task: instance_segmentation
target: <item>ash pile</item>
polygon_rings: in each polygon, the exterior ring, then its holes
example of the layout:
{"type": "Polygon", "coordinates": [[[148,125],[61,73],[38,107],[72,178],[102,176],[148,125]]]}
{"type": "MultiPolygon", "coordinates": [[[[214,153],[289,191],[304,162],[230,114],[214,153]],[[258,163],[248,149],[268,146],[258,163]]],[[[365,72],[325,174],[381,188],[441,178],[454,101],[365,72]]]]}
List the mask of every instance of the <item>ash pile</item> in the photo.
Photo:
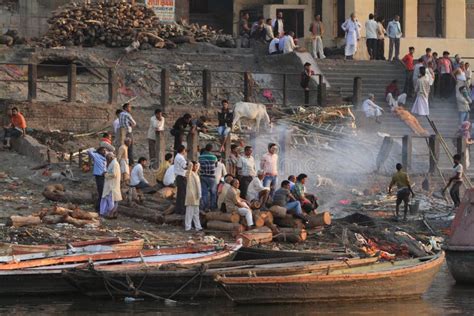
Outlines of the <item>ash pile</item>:
{"type": "Polygon", "coordinates": [[[48,21],[50,27],[47,33],[40,41],[40,45],[47,48],[65,46],[80,46],[91,47],[104,44],[108,47],[127,47],[133,44],[134,48],[146,49],[155,48],[175,48],[177,44],[193,42],[208,42],[223,47],[235,47],[235,43],[232,37],[210,28],[205,25],[201,26],[197,24],[188,24],[184,21],[177,23],[162,23],[152,9],[140,4],[129,4],[124,2],[116,3],[108,3],[98,2],[90,4],[82,4],[72,3],[56,11],[48,21]]]}

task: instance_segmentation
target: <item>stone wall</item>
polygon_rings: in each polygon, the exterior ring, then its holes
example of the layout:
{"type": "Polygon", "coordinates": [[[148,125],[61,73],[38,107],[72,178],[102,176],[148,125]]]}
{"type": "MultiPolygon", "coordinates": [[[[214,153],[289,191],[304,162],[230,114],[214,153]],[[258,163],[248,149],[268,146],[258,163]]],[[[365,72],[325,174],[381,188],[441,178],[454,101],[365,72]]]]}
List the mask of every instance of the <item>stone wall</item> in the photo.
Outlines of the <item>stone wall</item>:
{"type": "Polygon", "coordinates": [[[2,117],[5,117],[6,110],[14,106],[18,107],[20,111],[25,117],[28,127],[40,130],[56,130],[76,132],[80,133],[99,130],[105,126],[109,126],[110,123],[114,118],[116,106],[108,104],[94,104],[90,105],[79,103],[55,102],[23,102],[8,100],[0,100],[0,109],[2,113],[2,117]]]}

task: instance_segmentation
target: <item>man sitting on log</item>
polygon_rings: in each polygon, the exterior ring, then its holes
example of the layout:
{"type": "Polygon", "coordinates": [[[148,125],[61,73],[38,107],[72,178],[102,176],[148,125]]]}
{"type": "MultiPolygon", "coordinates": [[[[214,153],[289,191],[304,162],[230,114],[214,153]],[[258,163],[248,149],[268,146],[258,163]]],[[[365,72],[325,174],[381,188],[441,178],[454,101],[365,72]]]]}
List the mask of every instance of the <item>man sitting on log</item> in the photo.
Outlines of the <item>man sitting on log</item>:
{"type": "Polygon", "coordinates": [[[130,186],[134,187],[138,189],[142,189],[149,188],[150,186],[147,180],[145,179],[143,170],[146,166],[147,162],[147,159],[143,157],[139,157],[138,164],[133,167],[131,174],[130,182],[130,186]]]}
{"type": "Polygon", "coordinates": [[[227,212],[234,212],[240,215],[245,217],[248,228],[253,228],[254,226],[252,212],[246,201],[240,198],[240,190],[238,189],[240,184],[239,180],[235,179],[231,183],[231,187],[226,194],[224,201],[226,208],[227,212]]]}
{"type": "MultiPolygon", "coordinates": [[[[155,177],[156,175],[156,180],[157,184],[164,186],[165,186],[163,182],[167,171],[172,164],[173,156],[171,153],[167,153],[165,156],[165,160],[162,162],[157,171],[155,177]]],[[[174,177],[173,179],[173,184],[174,182],[174,177]]]]}
{"type": "Polygon", "coordinates": [[[227,193],[231,187],[231,184],[229,184],[233,181],[234,177],[230,174],[227,174],[224,178],[224,184],[221,189],[220,192],[218,191],[217,207],[219,211],[226,212],[225,203],[224,204],[225,197],[227,193]]]}
{"type": "Polygon", "coordinates": [[[302,209],[308,213],[312,212],[313,210],[315,211],[318,206],[318,204],[314,195],[308,194],[304,191],[306,191],[305,187],[306,179],[309,177],[305,174],[301,174],[297,177],[295,185],[292,191],[291,192],[296,199],[301,202],[302,209]]]}
{"type": "Polygon", "coordinates": [[[263,180],[265,176],[265,172],[263,170],[259,170],[256,177],[250,182],[247,193],[247,197],[246,199],[252,203],[255,201],[258,201],[259,207],[256,208],[262,208],[262,210],[266,210],[266,204],[269,198],[270,188],[263,186],[263,180]]]}
{"type": "Polygon", "coordinates": [[[302,211],[301,202],[296,199],[290,191],[290,183],[287,179],[281,182],[281,188],[275,191],[273,199],[273,204],[279,206],[286,208],[288,212],[293,214],[297,218],[301,218],[305,224],[307,221],[302,211]]]}

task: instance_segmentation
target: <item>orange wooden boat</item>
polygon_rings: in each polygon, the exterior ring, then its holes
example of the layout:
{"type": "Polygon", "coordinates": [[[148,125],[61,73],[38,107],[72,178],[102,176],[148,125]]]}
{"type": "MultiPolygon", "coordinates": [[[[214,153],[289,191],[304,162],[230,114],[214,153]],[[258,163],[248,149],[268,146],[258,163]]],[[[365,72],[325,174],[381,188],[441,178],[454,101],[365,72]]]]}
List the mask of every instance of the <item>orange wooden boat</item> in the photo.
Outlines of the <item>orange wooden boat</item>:
{"type": "MultiPolygon", "coordinates": [[[[95,240],[74,242],[67,244],[52,244],[32,245],[18,244],[4,243],[0,243],[0,249],[8,255],[15,255],[35,253],[39,253],[50,252],[50,251],[67,249],[69,247],[83,247],[95,245],[109,245],[112,247],[117,247],[117,249],[129,249],[133,247],[134,249],[138,247],[141,239],[136,241],[126,242],[122,243],[121,239],[117,237],[111,237],[109,238],[99,239],[95,240]],[[127,246],[130,245],[131,247],[127,246]]],[[[140,243],[142,244],[141,250],[143,247],[144,241],[140,243]]]]}
{"type": "Polygon", "coordinates": [[[217,276],[216,280],[231,300],[240,304],[287,303],[355,301],[382,300],[400,298],[412,298],[421,296],[429,287],[444,261],[446,255],[442,252],[434,256],[394,262],[378,263],[370,265],[331,271],[330,269],[321,272],[290,275],[260,276],[255,277],[249,276],[226,276],[222,274],[217,276]]]}

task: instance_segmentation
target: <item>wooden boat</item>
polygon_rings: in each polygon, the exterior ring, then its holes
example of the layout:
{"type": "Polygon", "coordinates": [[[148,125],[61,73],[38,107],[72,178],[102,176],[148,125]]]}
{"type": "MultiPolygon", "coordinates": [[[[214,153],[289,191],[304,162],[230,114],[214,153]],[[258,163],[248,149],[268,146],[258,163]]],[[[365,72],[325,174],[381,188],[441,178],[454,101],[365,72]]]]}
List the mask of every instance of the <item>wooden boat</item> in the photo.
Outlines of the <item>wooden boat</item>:
{"type": "Polygon", "coordinates": [[[122,251],[118,252],[85,254],[39,259],[27,260],[0,265],[0,295],[6,295],[53,294],[77,292],[77,289],[64,279],[62,272],[66,270],[80,267],[87,268],[93,268],[97,270],[124,271],[131,268],[137,269],[144,268],[149,270],[157,269],[162,265],[170,264],[185,267],[189,265],[231,260],[241,245],[235,244],[229,244],[222,248],[211,246],[181,247],[155,250],[137,252],[133,251],[122,251]],[[101,269],[106,267],[109,269],[101,269]]]}
{"type": "Polygon", "coordinates": [[[72,247],[83,247],[97,245],[105,245],[109,246],[114,250],[138,250],[143,249],[144,244],[144,240],[140,239],[128,242],[122,242],[119,238],[114,237],[108,238],[88,241],[74,242],[67,244],[58,244],[28,245],[20,244],[0,243],[0,249],[8,255],[16,255],[36,253],[41,253],[54,251],[59,250],[64,250],[68,249],[72,247]]]}
{"type": "Polygon", "coordinates": [[[215,279],[216,275],[224,274],[228,276],[238,276],[257,275],[261,276],[274,275],[290,275],[347,268],[349,266],[355,267],[374,263],[378,258],[325,261],[316,261],[309,258],[285,257],[279,258],[224,262],[220,263],[210,263],[205,266],[201,265],[172,271],[155,269],[133,270],[122,272],[113,271],[69,270],[63,272],[64,277],[84,294],[94,297],[107,297],[112,295],[120,297],[127,296],[147,296],[147,292],[157,296],[171,298],[196,298],[225,297],[224,293],[219,289],[215,279]],[[138,291],[129,286],[131,284],[140,284],[138,291]]]}
{"type": "Polygon", "coordinates": [[[230,299],[235,302],[244,304],[281,303],[326,302],[373,300],[381,300],[399,298],[413,298],[422,295],[429,287],[444,261],[446,255],[442,252],[434,256],[394,262],[376,263],[366,266],[335,270],[330,270],[319,272],[294,275],[254,276],[237,276],[217,275],[216,280],[230,299]]]}
{"type": "Polygon", "coordinates": [[[457,283],[469,283],[474,284],[474,212],[472,212],[472,204],[474,204],[474,189],[468,189],[466,191],[461,204],[451,225],[451,235],[445,249],[448,268],[453,277],[457,283]]]}

